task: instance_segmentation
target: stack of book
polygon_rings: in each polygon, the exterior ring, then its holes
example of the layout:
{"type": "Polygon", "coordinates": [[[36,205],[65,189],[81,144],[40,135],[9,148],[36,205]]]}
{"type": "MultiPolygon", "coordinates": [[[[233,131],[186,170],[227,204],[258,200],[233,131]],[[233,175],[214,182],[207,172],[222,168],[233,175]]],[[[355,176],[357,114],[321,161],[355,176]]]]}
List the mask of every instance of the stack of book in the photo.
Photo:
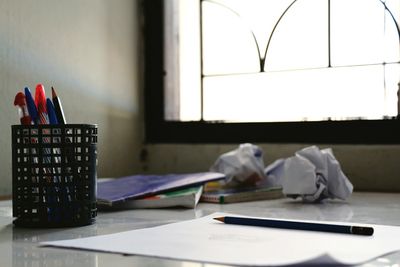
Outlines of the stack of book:
{"type": "Polygon", "coordinates": [[[256,186],[251,187],[238,187],[232,188],[206,189],[203,193],[200,199],[201,202],[206,202],[223,204],[232,203],[252,201],[265,200],[276,199],[284,197],[282,191],[282,187],[274,187],[256,186]]]}
{"type": "Polygon", "coordinates": [[[99,209],[107,210],[144,208],[185,207],[190,208],[194,208],[198,203],[203,190],[203,185],[208,182],[224,179],[225,175],[221,173],[209,172],[203,172],[201,173],[173,174],[163,175],[136,175],[118,178],[98,183],[97,196],[97,202],[99,209]]]}

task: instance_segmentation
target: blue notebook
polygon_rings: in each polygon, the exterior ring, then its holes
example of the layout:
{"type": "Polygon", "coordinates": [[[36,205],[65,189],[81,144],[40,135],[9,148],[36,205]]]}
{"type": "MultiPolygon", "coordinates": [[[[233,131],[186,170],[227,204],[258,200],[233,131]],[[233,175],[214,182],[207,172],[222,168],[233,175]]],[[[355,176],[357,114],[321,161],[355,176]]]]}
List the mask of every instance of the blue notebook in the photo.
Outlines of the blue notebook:
{"type": "Polygon", "coordinates": [[[111,203],[140,198],[157,194],[169,191],[197,185],[201,185],[207,182],[217,180],[224,179],[225,175],[221,173],[211,172],[204,172],[200,173],[173,174],[161,175],[136,175],[119,178],[97,184],[97,199],[104,203],[111,203]]]}

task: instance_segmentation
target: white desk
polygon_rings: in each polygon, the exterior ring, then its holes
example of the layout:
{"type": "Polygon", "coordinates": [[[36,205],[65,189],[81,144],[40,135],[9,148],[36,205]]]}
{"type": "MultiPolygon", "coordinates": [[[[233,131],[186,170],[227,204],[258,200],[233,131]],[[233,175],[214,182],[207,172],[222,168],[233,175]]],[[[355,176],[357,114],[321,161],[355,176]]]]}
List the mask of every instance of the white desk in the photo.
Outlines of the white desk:
{"type": "MultiPolygon", "coordinates": [[[[133,210],[117,212],[99,213],[95,224],[83,227],[52,229],[33,229],[15,228],[12,224],[12,212],[11,201],[0,201],[0,267],[15,266],[39,267],[43,266],[94,267],[125,266],[212,267],[220,265],[185,262],[137,256],[129,256],[45,247],[38,247],[38,242],[92,236],[113,233],[152,226],[200,217],[216,211],[235,213],[253,216],[258,216],[295,219],[326,220],[371,223],[391,225],[400,225],[400,194],[364,193],[353,193],[351,199],[345,203],[338,201],[329,201],[323,204],[307,204],[289,199],[274,200],[221,205],[200,203],[195,210],[190,209],[133,210]]],[[[400,252],[374,261],[362,266],[389,266],[394,263],[400,264],[400,252]]]]}

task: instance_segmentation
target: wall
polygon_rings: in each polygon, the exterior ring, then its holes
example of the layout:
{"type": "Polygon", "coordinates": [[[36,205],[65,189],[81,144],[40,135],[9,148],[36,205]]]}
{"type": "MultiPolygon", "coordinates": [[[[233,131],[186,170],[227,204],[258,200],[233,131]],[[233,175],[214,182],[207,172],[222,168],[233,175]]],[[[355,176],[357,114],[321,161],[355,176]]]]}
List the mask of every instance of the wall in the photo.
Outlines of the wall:
{"type": "Polygon", "coordinates": [[[0,157],[0,195],[11,194],[11,148],[10,125],[19,123],[16,109],[13,104],[15,94],[26,86],[30,87],[33,92],[37,83],[43,83],[49,96],[51,86],[55,87],[62,100],[66,117],[68,123],[97,123],[99,128],[99,138],[98,151],[99,159],[98,172],[99,176],[116,176],[129,174],[139,169],[137,156],[143,139],[142,114],[140,104],[141,68],[140,40],[138,40],[139,24],[139,9],[137,0],[84,0],[66,0],[62,1],[42,0],[1,0],[0,5],[0,157]]]}

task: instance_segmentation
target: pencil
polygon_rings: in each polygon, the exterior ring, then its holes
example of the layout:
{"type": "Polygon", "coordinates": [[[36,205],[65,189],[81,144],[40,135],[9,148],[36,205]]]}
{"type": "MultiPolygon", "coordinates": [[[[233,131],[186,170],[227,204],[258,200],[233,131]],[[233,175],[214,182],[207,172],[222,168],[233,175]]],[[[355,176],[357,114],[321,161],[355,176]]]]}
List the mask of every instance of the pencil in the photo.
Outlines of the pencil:
{"type": "Polygon", "coordinates": [[[324,224],[320,223],[313,223],[293,221],[289,221],[266,219],[249,218],[241,217],[234,217],[227,216],[223,217],[218,217],[214,219],[227,224],[254,226],[267,227],[284,229],[301,230],[314,231],[336,233],[351,234],[369,236],[373,235],[374,229],[371,227],[358,226],[348,225],[324,224]]]}
{"type": "Polygon", "coordinates": [[[54,88],[55,87],[51,87],[52,91],[52,98],[56,114],[58,122],[58,123],[62,124],[66,124],[66,122],[62,106],[60,98],[58,97],[54,88]]]}

